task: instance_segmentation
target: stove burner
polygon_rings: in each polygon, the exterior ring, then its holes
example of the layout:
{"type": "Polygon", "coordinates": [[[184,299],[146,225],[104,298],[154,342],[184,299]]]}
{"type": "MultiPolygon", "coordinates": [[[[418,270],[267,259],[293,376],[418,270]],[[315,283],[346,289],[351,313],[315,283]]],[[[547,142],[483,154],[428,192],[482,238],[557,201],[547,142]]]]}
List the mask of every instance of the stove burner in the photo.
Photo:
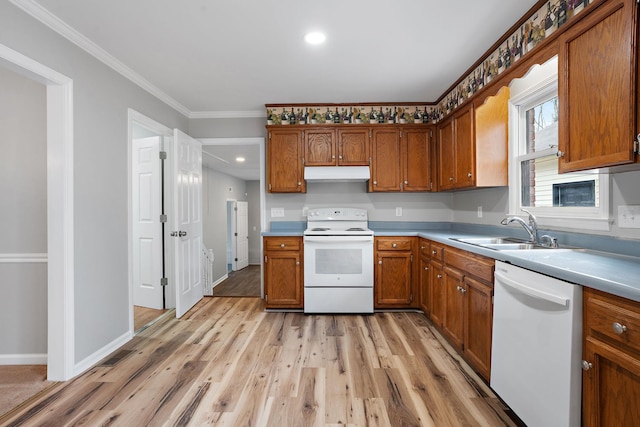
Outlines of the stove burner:
{"type": "Polygon", "coordinates": [[[311,231],[327,231],[330,229],[327,227],[319,227],[315,228],[312,228],[311,231]]]}
{"type": "Polygon", "coordinates": [[[347,231],[366,231],[362,228],[358,227],[353,227],[355,228],[349,228],[345,230],[347,231]]]}

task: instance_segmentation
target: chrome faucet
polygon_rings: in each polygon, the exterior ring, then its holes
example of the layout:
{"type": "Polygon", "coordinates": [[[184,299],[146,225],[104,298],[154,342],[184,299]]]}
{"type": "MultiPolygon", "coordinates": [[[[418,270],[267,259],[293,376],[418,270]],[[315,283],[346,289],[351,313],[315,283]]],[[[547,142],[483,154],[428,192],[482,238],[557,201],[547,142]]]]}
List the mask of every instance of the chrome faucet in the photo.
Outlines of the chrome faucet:
{"type": "Polygon", "coordinates": [[[508,216],[501,220],[501,225],[508,225],[514,222],[516,222],[522,226],[526,230],[529,235],[529,241],[536,244],[538,243],[537,234],[537,219],[533,214],[523,208],[522,211],[528,214],[528,223],[520,217],[516,216],[508,216]]]}

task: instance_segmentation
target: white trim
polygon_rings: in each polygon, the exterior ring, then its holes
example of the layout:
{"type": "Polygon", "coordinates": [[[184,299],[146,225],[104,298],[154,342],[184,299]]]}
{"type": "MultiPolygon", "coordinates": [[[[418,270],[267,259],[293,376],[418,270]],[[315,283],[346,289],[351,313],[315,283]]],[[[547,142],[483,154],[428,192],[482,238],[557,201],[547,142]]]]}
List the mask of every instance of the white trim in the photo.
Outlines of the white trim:
{"type": "Polygon", "coordinates": [[[0,264],[3,263],[48,263],[48,253],[0,253],[0,264]]]}
{"type": "Polygon", "coordinates": [[[74,367],[74,376],[80,375],[97,364],[102,360],[131,340],[133,338],[133,334],[129,331],[128,331],[82,360],[77,363],[74,367]]]}
{"type": "Polygon", "coordinates": [[[212,290],[216,286],[221,283],[227,279],[228,279],[228,274],[226,274],[220,278],[212,284],[212,290]]]}
{"type": "Polygon", "coordinates": [[[74,304],[74,214],[73,111],[73,80],[5,46],[0,44],[0,62],[8,65],[22,74],[47,85],[47,200],[48,304],[48,367],[47,371],[49,380],[54,381],[71,379],[73,372],[75,341],[74,304]]]}
{"type": "Polygon", "coordinates": [[[192,112],[188,115],[190,119],[215,119],[238,118],[266,118],[266,111],[262,110],[251,110],[247,111],[202,111],[192,112]]]}
{"type": "Polygon", "coordinates": [[[42,353],[40,354],[8,354],[0,355],[0,365],[4,366],[13,365],[47,365],[47,353],[42,353]]]}
{"type": "MultiPolygon", "coordinates": [[[[170,151],[168,146],[170,142],[166,140],[171,138],[173,134],[172,130],[166,126],[130,108],[128,110],[127,175],[127,200],[128,222],[128,270],[129,292],[128,298],[129,316],[129,332],[132,336],[135,332],[134,318],[133,279],[133,217],[132,194],[132,180],[133,128],[134,123],[162,137],[161,149],[169,153],[170,151]]],[[[165,211],[171,210],[171,186],[167,185],[170,172],[170,162],[166,162],[165,167],[165,211]]],[[[167,307],[172,309],[171,304],[172,299],[171,294],[175,293],[171,279],[168,286],[166,287],[165,292],[167,307]]],[[[166,276],[170,277],[171,268],[170,266],[169,257],[166,258],[166,276]]],[[[167,245],[165,251],[171,251],[172,245],[167,245]]],[[[167,226],[165,232],[169,231],[167,226]]]]}
{"type": "Polygon", "coordinates": [[[190,117],[190,110],[184,106],[120,61],[89,39],[54,15],[34,0],[11,0],[9,1],[31,16],[79,47],[117,72],[157,98],[187,117],[190,117]]]}

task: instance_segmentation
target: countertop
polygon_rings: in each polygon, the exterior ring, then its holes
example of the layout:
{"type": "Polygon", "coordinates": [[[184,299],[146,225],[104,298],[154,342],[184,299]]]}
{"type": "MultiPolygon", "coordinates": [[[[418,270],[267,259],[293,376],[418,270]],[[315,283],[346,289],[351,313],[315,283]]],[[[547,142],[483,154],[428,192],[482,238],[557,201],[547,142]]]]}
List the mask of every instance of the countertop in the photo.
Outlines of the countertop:
{"type": "MultiPolygon", "coordinates": [[[[370,222],[369,226],[374,232],[374,236],[417,236],[515,265],[559,279],[606,292],[640,302],[640,257],[593,249],[569,249],[560,244],[561,250],[538,249],[532,250],[494,250],[453,240],[455,238],[468,238],[488,236],[513,236],[513,228],[498,228],[486,230],[481,227],[454,227],[446,223],[408,223],[389,227],[384,223],[376,223],[370,222]]],[[[305,226],[305,222],[293,222],[279,225],[268,232],[263,232],[262,236],[301,236],[305,226]]],[[[622,246],[631,246],[631,251],[637,253],[634,242],[624,241],[622,246]]],[[[615,242],[605,247],[615,247],[615,242]]]]}

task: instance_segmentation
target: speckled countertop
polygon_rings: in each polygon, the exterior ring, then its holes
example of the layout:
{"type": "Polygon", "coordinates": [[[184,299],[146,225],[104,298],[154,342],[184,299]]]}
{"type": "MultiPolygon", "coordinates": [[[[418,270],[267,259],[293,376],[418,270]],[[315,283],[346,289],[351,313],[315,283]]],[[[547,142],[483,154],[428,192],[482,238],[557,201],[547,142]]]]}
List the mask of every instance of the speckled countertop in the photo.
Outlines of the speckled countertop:
{"type": "MultiPolygon", "coordinates": [[[[511,227],[483,226],[464,224],[410,222],[406,223],[376,222],[370,221],[369,226],[374,232],[375,236],[417,236],[516,265],[537,272],[640,302],[640,243],[636,240],[617,239],[599,236],[551,231],[547,233],[558,237],[561,249],[513,250],[494,250],[451,239],[490,236],[508,236],[523,237],[522,230],[511,227]],[[566,246],[576,247],[581,249],[570,249],[566,246]]],[[[262,233],[263,236],[301,236],[306,224],[302,222],[272,222],[271,231],[262,233]]]]}

